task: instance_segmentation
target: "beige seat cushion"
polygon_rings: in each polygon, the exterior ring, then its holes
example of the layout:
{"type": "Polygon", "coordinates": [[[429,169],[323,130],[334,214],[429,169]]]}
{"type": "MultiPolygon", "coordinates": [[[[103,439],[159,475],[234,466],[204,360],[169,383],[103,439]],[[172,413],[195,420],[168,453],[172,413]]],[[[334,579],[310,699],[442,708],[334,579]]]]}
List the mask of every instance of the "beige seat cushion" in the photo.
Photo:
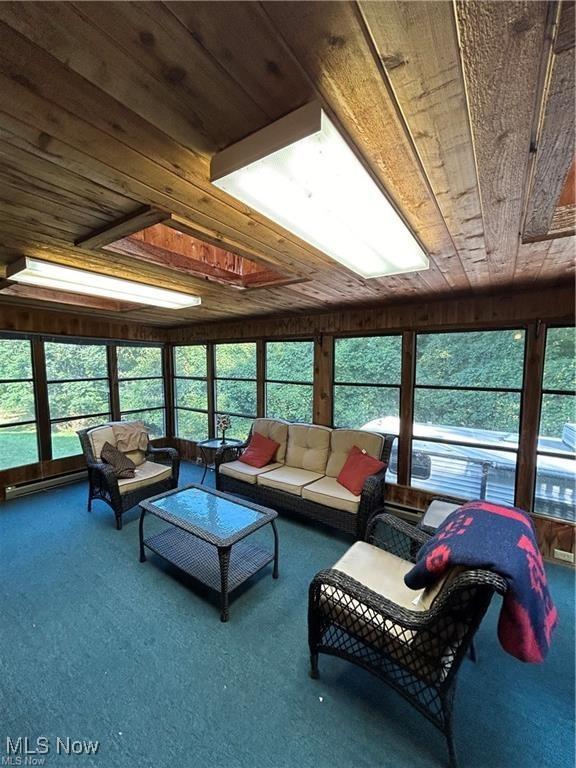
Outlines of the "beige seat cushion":
{"type": "MultiPolygon", "coordinates": [[[[445,677],[449,663],[454,659],[456,638],[466,629],[455,623],[446,638],[428,636],[426,640],[428,652],[427,661],[423,661],[421,646],[415,642],[419,632],[400,626],[358,600],[346,595],[342,590],[324,584],[321,589],[321,606],[324,613],[333,621],[368,643],[384,651],[401,664],[429,682],[438,682],[445,677]]],[[[346,574],[378,594],[409,611],[421,613],[428,610],[441,591],[460,572],[453,568],[443,579],[428,590],[411,590],[404,584],[404,576],[413,567],[412,563],[364,542],[356,542],[332,568],[346,574]]]]}
{"type": "Polygon", "coordinates": [[[278,462],[272,463],[260,468],[252,466],[236,460],[237,461],[228,462],[220,465],[219,470],[220,473],[251,484],[256,484],[258,476],[266,472],[282,467],[283,465],[278,462]]]}
{"type": "Polygon", "coordinates": [[[362,430],[342,429],[333,429],[331,437],[330,453],[326,468],[326,475],[330,477],[337,477],[342,469],[348,457],[350,451],[353,446],[356,446],[374,458],[379,459],[383,450],[384,439],[381,435],[367,431],[362,430]]]}
{"type": "Polygon", "coordinates": [[[281,467],[257,476],[257,484],[262,486],[274,488],[300,496],[302,495],[302,487],[319,479],[323,476],[319,473],[303,469],[286,466],[281,467]]]}
{"type": "Polygon", "coordinates": [[[335,478],[331,477],[324,477],[306,486],[302,490],[302,497],[309,500],[332,508],[356,514],[358,511],[361,497],[353,494],[343,486],[339,484],[335,478]]]}
{"type": "Polygon", "coordinates": [[[262,435],[279,443],[279,447],[276,452],[275,460],[281,463],[284,462],[288,437],[288,422],[282,420],[265,418],[256,418],[253,423],[253,431],[257,432],[262,435]]]}
{"type": "Polygon", "coordinates": [[[171,467],[163,465],[150,461],[146,461],[136,468],[134,478],[119,479],[118,483],[120,494],[124,494],[161,481],[167,479],[171,476],[172,471],[171,467]]]}
{"type": "Polygon", "coordinates": [[[332,429],[316,425],[290,424],[288,428],[288,442],[285,462],[287,466],[297,468],[324,475],[328,458],[332,429]]]}

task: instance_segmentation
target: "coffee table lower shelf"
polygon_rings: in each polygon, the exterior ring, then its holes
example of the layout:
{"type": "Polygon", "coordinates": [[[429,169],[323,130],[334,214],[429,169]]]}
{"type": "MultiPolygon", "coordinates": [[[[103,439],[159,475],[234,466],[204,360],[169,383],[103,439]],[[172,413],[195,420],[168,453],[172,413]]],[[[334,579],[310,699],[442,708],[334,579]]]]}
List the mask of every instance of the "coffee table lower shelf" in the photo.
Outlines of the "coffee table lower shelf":
{"type": "MultiPolygon", "coordinates": [[[[228,548],[218,548],[181,529],[171,526],[143,540],[143,545],[206,586],[215,590],[221,594],[221,620],[226,621],[228,617],[228,594],[270,563],[274,561],[274,554],[246,541],[240,541],[228,548]]],[[[276,567],[272,577],[277,578],[276,567]]]]}

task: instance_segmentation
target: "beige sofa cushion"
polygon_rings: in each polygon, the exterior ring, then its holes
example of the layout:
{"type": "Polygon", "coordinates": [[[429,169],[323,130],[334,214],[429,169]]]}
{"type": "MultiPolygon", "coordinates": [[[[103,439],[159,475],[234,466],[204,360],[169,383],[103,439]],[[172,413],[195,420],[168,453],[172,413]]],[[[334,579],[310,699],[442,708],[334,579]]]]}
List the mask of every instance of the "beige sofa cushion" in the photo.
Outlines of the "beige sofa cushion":
{"type": "Polygon", "coordinates": [[[289,424],[288,429],[288,442],[285,462],[287,466],[306,470],[324,475],[328,458],[332,429],[317,425],[289,424]]]}
{"type": "Polygon", "coordinates": [[[277,442],[280,444],[275,457],[276,461],[283,463],[286,455],[286,448],[288,436],[288,422],[282,420],[265,418],[256,418],[253,423],[253,430],[264,436],[277,442]]]}
{"type": "Polygon", "coordinates": [[[220,473],[251,484],[256,484],[258,476],[266,472],[282,467],[281,463],[277,462],[258,468],[244,463],[240,461],[232,461],[220,465],[219,470],[220,473]]]}
{"type": "MultiPolygon", "coordinates": [[[[113,425],[120,422],[112,422],[96,427],[89,432],[88,435],[94,455],[97,461],[101,461],[101,451],[105,441],[116,447],[117,443],[116,437],[114,432],[113,425]]],[[[145,461],[145,451],[141,450],[134,450],[125,453],[134,463],[137,467],[145,461]]],[[[137,422],[140,426],[143,422],[137,422]]]]}
{"type": "Polygon", "coordinates": [[[358,512],[361,497],[353,494],[347,489],[338,483],[335,478],[326,476],[302,488],[302,497],[309,500],[331,508],[341,510],[355,514],[358,512]]]}
{"type": "Polygon", "coordinates": [[[326,468],[326,475],[330,477],[337,477],[342,469],[348,457],[350,451],[353,446],[356,446],[374,458],[379,459],[383,448],[384,439],[381,435],[367,431],[362,430],[344,429],[333,429],[331,437],[330,453],[326,468]]]}
{"type": "Polygon", "coordinates": [[[304,486],[321,478],[322,474],[303,469],[291,467],[285,465],[279,468],[257,476],[257,484],[262,486],[274,488],[300,496],[304,486]]]}
{"type": "Polygon", "coordinates": [[[134,478],[119,479],[118,483],[120,494],[123,494],[137,490],[141,488],[169,478],[172,472],[171,467],[163,465],[150,461],[146,461],[136,468],[134,478]]]}
{"type": "Polygon", "coordinates": [[[117,445],[111,425],[107,424],[105,425],[96,427],[89,432],[88,436],[94,456],[97,461],[101,461],[101,451],[105,443],[108,442],[115,447],[117,445]]]}

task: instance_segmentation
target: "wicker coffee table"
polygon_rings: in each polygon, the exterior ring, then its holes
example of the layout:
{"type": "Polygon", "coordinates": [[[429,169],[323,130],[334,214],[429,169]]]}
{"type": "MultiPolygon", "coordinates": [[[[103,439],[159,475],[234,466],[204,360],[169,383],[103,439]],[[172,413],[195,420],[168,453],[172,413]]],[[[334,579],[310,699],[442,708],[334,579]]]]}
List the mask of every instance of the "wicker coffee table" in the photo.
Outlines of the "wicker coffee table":
{"type": "Polygon", "coordinates": [[[142,502],[139,528],[140,562],[146,562],[146,547],[205,585],[219,592],[221,597],[221,621],[228,621],[228,597],[231,592],[273,561],[273,579],[278,578],[278,537],[275,522],[278,512],[196,484],[192,484],[155,496],[142,502]],[[244,539],[269,523],[272,527],[274,538],[273,554],[244,539]],[[144,539],[144,521],[146,512],[171,524],[166,529],[144,539]]]}

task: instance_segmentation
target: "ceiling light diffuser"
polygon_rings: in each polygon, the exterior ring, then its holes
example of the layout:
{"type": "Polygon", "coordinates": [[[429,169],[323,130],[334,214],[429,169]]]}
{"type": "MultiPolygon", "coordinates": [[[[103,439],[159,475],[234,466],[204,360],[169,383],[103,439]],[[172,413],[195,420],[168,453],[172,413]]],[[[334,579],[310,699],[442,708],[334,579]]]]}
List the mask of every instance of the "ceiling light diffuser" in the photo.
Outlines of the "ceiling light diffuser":
{"type": "Polygon", "coordinates": [[[65,266],[28,257],[24,257],[7,268],[7,279],[20,283],[76,293],[109,298],[127,302],[131,302],[171,309],[180,309],[201,304],[201,297],[156,287],[132,281],[65,266]]]}
{"type": "Polygon", "coordinates": [[[361,276],[370,278],[428,269],[427,255],[413,233],[319,105],[311,103],[216,154],[211,163],[211,181],[219,188],[274,221],[361,276]]]}

